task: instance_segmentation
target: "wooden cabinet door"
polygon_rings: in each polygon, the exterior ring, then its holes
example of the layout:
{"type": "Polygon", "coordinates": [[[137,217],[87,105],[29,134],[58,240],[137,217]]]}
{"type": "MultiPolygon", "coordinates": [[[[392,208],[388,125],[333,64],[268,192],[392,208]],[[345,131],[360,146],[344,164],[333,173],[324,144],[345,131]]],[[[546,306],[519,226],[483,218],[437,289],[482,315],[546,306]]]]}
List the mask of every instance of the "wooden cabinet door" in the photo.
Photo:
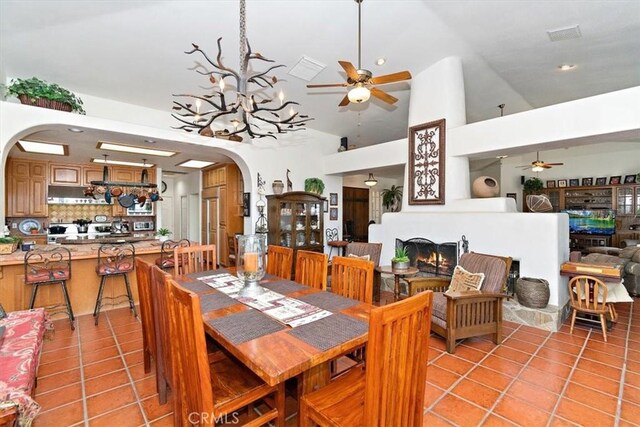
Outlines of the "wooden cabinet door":
{"type": "Polygon", "coordinates": [[[26,176],[12,176],[10,179],[10,187],[8,190],[8,208],[9,216],[20,217],[30,216],[30,179],[26,176]]]}
{"type": "Polygon", "coordinates": [[[226,227],[227,225],[228,214],[227,209],[228,205],[227,194],[227,189],[224,185],[219,187],[218,200],[218,210],[219,212],[218,219],[220,227],[226,227]]]}
{"type": "Polygon", "coordinates": [[[82,185],[82,170],[81,166],[58,164],[51,164],[50,169],[50,181],[51,185],[59,185],[78,186],[82,185]]]}
{"type": "Polygon", "coordinates": [[[211,169],[207,170],[203,170],[203,188],[210,188],[214,186],[215,184],[215,180],[216,176],[215,169],[211,169]]]}
{"type": "Polygon", "coordinates": [[[217,178],[216,180],[218,185],[221,185],[226,184],[226,167],[221,167],[217,169],[216,170],[216,174],[217,178]]]}
{"type": "Polygon", "coordinates": [[[30,177],[32,178],[47,179],[47,163],[45,162],[32,162],[30,165],[29,169],[30,177]]]}
{"type": "Polygon", "coordinates": [[[136,170],[132,168],[118,167],[112,167],[112,175],[113,175],[110,179],[111,181],[124,182],[140,182],[140,173],[136,174],[136,170]]]}
{"type": "Polygon", "coordinates": [[[220,227],[218,235],[219,241],[218,259],[218,263],[224,266],[229,266],[228,247],[228,235],[226,227],[220,227]]]}
{"type": "Polygon", "coordinates": [[[30,214],[33,216],[37,216],[44,217],[48,216],[47,193],[47,183],[45,178],[32,178],[30,182],[30,194],[29,202],[30,214]]]}
{"type": "MultiPolygon", "coordinates": [[[[104,171],[103,167],[95,166],[84,166],[82,169],[82,185],[87,186],[91,185],[91,181],[102,181],[104,176],[104,171]]],[[[108,167],[109,172],[108,175],[108,179],[110,179],[111,171],[108,167]]]]}
{"type": "Polygon", "coordinates": [[[6,169],[11,171],[11,176],[16,177],[23,177],[28,178],[30,174],[30,164],[28,161],[16,160],[11,159],[6,169]]]}

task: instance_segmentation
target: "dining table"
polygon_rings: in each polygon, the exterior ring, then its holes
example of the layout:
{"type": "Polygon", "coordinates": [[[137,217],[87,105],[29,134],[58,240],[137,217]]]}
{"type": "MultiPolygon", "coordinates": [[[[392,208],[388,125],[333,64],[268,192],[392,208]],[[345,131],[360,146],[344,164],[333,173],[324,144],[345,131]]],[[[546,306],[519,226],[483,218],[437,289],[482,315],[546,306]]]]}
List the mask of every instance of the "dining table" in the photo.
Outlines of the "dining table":
{"type": "Polygon", "coordinates": [[[316,390],[329,382],[331,361],[366,344],[368,337],[368,322],[372,305],[267,274],[259,283],[263,288],[316,307],[331,314],[312,322],[293,327],[217,290],[205,281],[216,275],[235,274],[235,268],[229,268],[182,275],[177,280],[180,285],[199,295],[205,332],[222,347],[250,369],[266,383],[273,386],[294,377],[298,377],[298,391],[300,395],[316,390]]]}

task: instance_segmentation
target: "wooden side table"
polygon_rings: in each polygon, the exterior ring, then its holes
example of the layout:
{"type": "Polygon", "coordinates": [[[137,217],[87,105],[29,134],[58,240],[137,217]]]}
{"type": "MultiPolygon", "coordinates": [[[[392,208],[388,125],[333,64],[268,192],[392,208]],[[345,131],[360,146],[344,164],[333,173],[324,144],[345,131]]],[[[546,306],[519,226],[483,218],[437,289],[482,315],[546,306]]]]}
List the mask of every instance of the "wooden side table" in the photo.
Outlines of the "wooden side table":
{"type": "Polygon", "coordinates": [[[385,274],[394,274],[394,301],[398,301],[400,298],[400,279],[405,277],[415,275],[420,271],[415,267],[411,267],[404,269],[394,269],[391,265],[387,265],[383,266],[376,267],[376,271],[385,274]]]}
{"type": "Polygon", "coordinates": [[[331,255],[334,248],[337,248],[338,254],[340,256],[344,256],[344,253],[345,249],[349,242],[347,241],[339,240],[335,240],[327,243],[330,248],[329,256],[329,260],[331,259],[331,255]]]}

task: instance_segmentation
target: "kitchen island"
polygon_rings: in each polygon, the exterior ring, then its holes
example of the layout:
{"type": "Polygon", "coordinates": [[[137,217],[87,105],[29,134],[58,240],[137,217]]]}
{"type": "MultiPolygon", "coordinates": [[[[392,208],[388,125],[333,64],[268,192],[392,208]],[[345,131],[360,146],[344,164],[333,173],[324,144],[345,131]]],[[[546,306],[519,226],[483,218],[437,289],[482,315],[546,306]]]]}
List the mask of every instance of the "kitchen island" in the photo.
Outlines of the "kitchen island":
{"type": "MultiPolygon", "coordinates": [[[[71,279],[66,282],[73,310],[76,316],[92,313],[95,305],[100,279],[96,272],[98,250],[100,246],[100,241],[92,240],[86,240],[73,244],[64,245],[71,251],[71,279]]],[[[9,255],[0,255],[0,301],[6,311],[14,311],[28,308],[29,301],[31,294],[31,286],[24,283],[24,260],[25,252],[19,250],[9,255]]],[[[160,256],[161,243],[155,239],[130,237],[115,240],[131,240],[136,250],[136,256],[152,263],[160,256]]],[[[57,305],[64,302],[60,285],[47,285],[39,289],[35,305],[37,307],[57,305]]],[[[112,297],[126,293],[123,278],[109,278],[103,295],[112,297]]],[[[135,271],[129,273],[129,278],[135,301],[138,302],[137,284],[135,271]]],[[[110,307],[105,305],[104,310],[120,307],[126,307],[128,304],[125,297],[121,304],[110,307]]],[[[53,318],[62,318],[67,315],[62,313],[53,318]]]]}

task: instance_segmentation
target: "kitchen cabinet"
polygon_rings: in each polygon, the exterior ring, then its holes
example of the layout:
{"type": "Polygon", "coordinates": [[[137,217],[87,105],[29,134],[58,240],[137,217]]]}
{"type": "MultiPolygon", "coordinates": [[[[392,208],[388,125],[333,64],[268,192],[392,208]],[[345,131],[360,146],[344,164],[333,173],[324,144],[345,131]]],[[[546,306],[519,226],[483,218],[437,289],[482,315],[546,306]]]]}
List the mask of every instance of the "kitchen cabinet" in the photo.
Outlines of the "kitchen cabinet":
{"type": "Polygon", "coordinates": [[[228,237],[239,233],[242,234],[244,230],[244,220],[242,214],[242,201],[240,184],[242,180],[242,176],[236,164],[221,164],[202,170],[202,198],[207,207],[202,214],[202,230],[209,230],[203,236],[208,244],[216,244],[218,261],[221,266],[229,266],[228,247],[228,237]],[[215,215],[209,214],[215,209],[215,215]]]}
{"type": "MultiPolygon", "coordinates": [[[[104,170],[102,166],[82,166],[82,186],[87,186],[91,185],[91,181],[102,181],[104,176],[104,170]]],[[[109,166],[108,169],[109,177],[111,174],[111,169],[109,166]]]]}
{"type": "Polygon", "coordinates": [[[137,169],[126,167],[119,167],[114,166],[110,175],[109,179],[110,181],[125,182],[140,182],[140,177],[141,169],[137,169]]]}
{"type": "Polygon", "coordinates": [[[41,161],[34,161],[10,158],[7,162],[6,172],[8,185],[6,189],[7,193],[7,207],[6,211],[8,217],[45,217],[48,215],[47,194],[48,187],[47,178],[47,162],[41,161]]]}
{"type": "Polygon", "coordinates": [[[290,247],[294,250],[294,261],[298,250],[305,250],[319,252],[324,252],[323,233],[324,228],[323,219],[323,207],[326,199],[313,193],[303,192],[290,192],[282,194],[267,196],[268,222],[268,244],[290,247]]]}
{"type": "Polygon", "coordinates": [[[82,186],[82,166],[78,165],[51,163],[50,166],[50,185],[69,186],[82,186]]]}

